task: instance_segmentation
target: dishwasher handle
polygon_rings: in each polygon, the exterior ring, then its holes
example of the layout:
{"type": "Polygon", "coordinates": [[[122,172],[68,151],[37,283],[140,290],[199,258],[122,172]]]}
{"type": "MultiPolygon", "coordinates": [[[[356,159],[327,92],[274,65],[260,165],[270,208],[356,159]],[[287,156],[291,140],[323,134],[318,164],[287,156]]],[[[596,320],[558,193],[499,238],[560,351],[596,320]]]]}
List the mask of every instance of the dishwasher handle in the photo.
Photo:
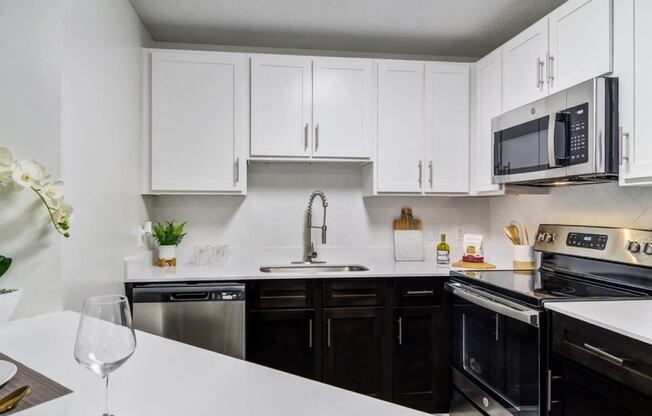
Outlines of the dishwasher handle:
{"type": "Polygon", "coordinates": [[[202,291],[204,292],[178,292],[169,294],[169,300],[173,302],[188,301],[201,301],[210,299],[210,292],[202,291]]]}

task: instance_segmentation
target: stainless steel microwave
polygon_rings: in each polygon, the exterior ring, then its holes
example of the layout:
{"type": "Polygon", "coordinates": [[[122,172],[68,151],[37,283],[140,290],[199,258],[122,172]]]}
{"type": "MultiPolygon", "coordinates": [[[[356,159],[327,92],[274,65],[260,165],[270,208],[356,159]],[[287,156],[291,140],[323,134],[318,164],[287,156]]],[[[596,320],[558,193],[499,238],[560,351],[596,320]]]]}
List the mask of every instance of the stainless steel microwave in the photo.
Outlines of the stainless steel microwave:
{"type": "Polygon", "coordinates": [[[492,182],[498,184],[518,184],[542,186],[551,186],[578,183],[592,183],[618,179],[619,157],[618,113],[618,79],[601,77],[593,79],[530,104],[513,110],[492,119],[493,153],[492,163],[493,169],[492,182]]]}

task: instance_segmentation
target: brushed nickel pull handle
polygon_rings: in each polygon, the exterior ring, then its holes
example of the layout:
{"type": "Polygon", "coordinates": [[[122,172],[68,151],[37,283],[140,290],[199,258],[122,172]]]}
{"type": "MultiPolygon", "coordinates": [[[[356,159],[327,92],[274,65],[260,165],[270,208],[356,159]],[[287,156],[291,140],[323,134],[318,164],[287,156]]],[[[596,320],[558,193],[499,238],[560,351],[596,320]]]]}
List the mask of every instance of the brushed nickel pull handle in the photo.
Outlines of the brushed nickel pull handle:
{"type": "Polygon", "coordinates": [[[309,123],[306,123],[304,129],[304,151],[308,149],[308,139],[309,123]]]}
{"type": "Polygon", "coordinates": [[[236,158],[234,165],[234,180],[236,184],[239,183],[240,178],[239,167],[239,158],[236,158]]]}
{"type": "Polygon", "coordinates": [[[327,319],[327,347],[330,348],[331,348],[331,318],[327,319]]]}
{"type": "Polygon", "coordinates": [[[429,295],[433,295],[435,291],[431,290],[408,290],[407,292],[406,290],[406,295],[411,296],[429,295]]]}
{"type": "Polygon", "coordinates": [[[554,68],[554,64],[555,58],[553,55],[549,55],[548,58],[548,63],[549,73],[548,77],[549,83],[552,86],[554,79],[555,81],[554,68]]]}
{"type": "Polygon", "coordinates": [[[309,319],[309,348],[312,349],[313,347],[313,318],[309,319]]]}
{"type": "Polygon", "coordinates": [[[539,57],[537,57],[537,88],[539,89],[545,84],[544,77],[544,66],[545,64],[543,60],[539,57]]]}
{"type": "Polygon", "coordinates": [[[630,134],[623,131],[622,126],[620,129],[620,144],[619,142],[620,150],[620,165],[624,165],[624,161],[630,162],[629,149],[629,144],[630,134]],[[623,155],[625,150],[627,150],[627,156],[623,155]]]}
{"type": "Polygon", "coordinates": [[[624,366],[624,359],[611,354],[607,352],[602,349],[587,343],[584,343],[583,346],[588,350],[599,356],[620,366],[624,366]]]}
{"type": "Polygon", "coordinates": [[[402,337],[402,317],[399,317],[398,320],[398,344],[401,345],[403,340],[402,337]]]}
{"type": "Polygon", "coordinates": [[[422,181],[423,177],[422,172],[423,171],[422,167],[422,161],[419,161],[418,164],[418,180],[419,186],[422,186],[422,181]]]}
{"type": "Polygon", "coordinates": [[[430,160],[428,165],[429,169],[429,181],[431,189],[433,188],[433,182],[434,178],[433,171],[433,164],[432,160],[430,160]]]}
{"type": "Polygon", "coordinates": [[[317,151],[319,147],[319,123],[317,123],[315,127],[315,151],[317,151]]]}

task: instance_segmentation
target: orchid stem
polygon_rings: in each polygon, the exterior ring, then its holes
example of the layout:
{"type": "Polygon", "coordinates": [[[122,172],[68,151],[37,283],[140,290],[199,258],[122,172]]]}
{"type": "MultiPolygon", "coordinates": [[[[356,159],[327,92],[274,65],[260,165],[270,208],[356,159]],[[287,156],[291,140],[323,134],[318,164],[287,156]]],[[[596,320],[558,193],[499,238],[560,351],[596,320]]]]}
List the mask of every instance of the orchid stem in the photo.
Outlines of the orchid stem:
{"type": "Polygon", "coordinates": [[[48,203],[43,196],[40,191],[33,187],[30,188],[37,194],[48,210],[49,215],[52,223],[56,231],[65,237],[68,237],[67,233],[61,230],[60,226],[57,223],[54,217],[53,212],[56,212],[56,209],[52,208],[48,203]]]}

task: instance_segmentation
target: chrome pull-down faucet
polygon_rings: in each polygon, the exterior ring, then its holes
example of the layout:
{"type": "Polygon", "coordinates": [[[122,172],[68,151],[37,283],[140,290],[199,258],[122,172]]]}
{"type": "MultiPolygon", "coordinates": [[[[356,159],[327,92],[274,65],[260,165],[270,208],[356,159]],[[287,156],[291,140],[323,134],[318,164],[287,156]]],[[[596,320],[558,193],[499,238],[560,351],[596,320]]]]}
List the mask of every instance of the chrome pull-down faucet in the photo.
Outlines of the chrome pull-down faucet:
{"type": "Polygon", "coordinates": [[[312,237],[311,233],[312,229],[321,229],[321,240],[322,244],[326,244],[327,240],[326,211],[328,205],[325,194],[319,190],[314,190],[309,198],[306,220],[304,255],[303,263],[325,263],[322,261],[318,261],[314,260],[318,255],[315,249],[314,243],[312,241],[312,237]],[[316,197],[320,197],[322,201],[323,213],[323,221],[321,226],[313,226],[312,221],[312,209],[314,201],[316,197]]]}

